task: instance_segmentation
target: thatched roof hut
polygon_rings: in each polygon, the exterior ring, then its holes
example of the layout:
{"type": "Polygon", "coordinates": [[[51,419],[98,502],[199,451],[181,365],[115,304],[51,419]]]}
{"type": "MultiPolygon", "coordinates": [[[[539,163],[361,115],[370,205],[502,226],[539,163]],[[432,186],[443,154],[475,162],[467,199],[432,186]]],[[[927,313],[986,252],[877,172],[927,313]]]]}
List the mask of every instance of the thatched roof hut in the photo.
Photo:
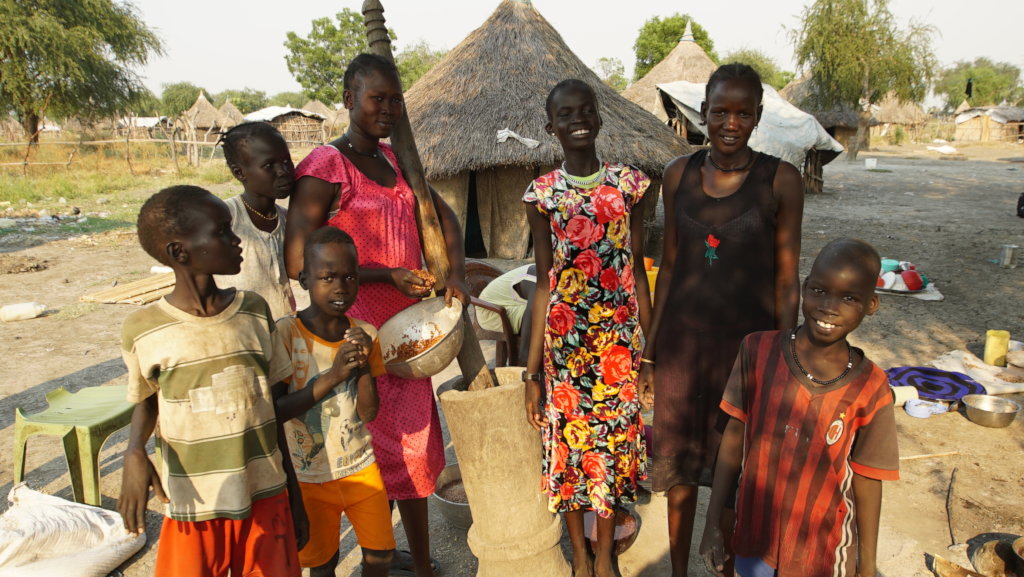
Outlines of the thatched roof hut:
{"type": "Polygon", "coordinates": [[[259,121],[268,122],[280,131],[290,147],[309,148],[323,144],[325,140],[324,124],[326,119],[320,114],[311,111],[283,106],[271,106],[253,112],[243,117],[247,121],[259,121]]]}
{"type": "Polygon", "coordinates": [[[557,31],[540,15],[528,0],[504,0],[490,17],[417,82],[404,97],[427,177],[458,214],[467,238],[467,251],[473,253],[474,240],[480,240],[488,257],[523,258],[528,252],[529,232],[520,197],[531,180],[562,162],[561,146],[542,129],[547,121],[545,103],[549,90],[561,80],[578,77],[597,91],[603,124],[597,143],[597,152],[602,159],[632,163],[658,179],[666,162],[690,149],[671,130],[605,85],[567,46],[557,31]],[[539,142],[535,147],[517,137],[539,142]]]}
{"type": "Polygon", "coordinates": [[[218,121],[222,129],[228,129],[244,122],[244,116],[230,101],[226,101],[219,109],[219,119],[218,121]]]}
{"type": "Polygon", "coordinates": [[[695,41],[689,21],[681,39],[674,49],[640,79],[628,87],[622,94],[625,98],[637,104],[663,121],[668,121],[657,85],[679,81],[698,83],[706,83],[717,66],[699,45],[695,41]]]}
{"type": "MultiPolygon", "coordinates": [[[[185,140],[213,142],[219,138],[220,122],[220,112],[207,99],[201,90],[194,104],[180,115],[179,119],[185,132],[185,140]]],[[[194,157],[195,153],[190,153],[190,157],[194,157]]]]}
{"type": "Polygon", "coordinates": [[[876,106],[872,107],[872,116],[877,123],[870,128],[871,138],[887,138],[891,140],[897,136],[900,131],[917,141],[918,133],[923,125],[927,123],[929,116],[917,103],[901,101],[891,91],[876,106]]]}

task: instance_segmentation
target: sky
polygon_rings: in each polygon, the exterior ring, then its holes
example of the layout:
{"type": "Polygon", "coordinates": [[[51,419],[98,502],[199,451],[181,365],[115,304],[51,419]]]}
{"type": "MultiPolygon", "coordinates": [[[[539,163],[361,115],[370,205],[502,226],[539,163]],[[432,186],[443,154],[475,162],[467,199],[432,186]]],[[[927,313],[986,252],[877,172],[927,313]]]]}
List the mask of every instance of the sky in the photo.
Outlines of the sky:
{"type": "MultiPolygon", "coordinates": [[[[360,12],[362,0],[298,0],[293,4],[262,0],[130,0],[142,18],[164,41],[166,55],[154,58],[139,71],[146,86],[159,96],[164,84],[187,80],[214,93],[227,89],[253,88],[270,94],[302,90],[286,68],[284,41],[289,30],[303,36],[309,34],[312,19],[333,15],[344,7],[360,12]]],[[[725,0],[690,3],[665,0],[533,0],[534,7],[558,30],[569,47],[592,69],[601,57],[619,58],[631,79],[634,59],[632,47],[640,28],[649,18],[686,12],[709,32],[719,57],[742,48],[756,48],[774,59],[784,70],[795,70],[790,30],[798,28],[800,15],[811,0],[725,0]]],[[[1024,68],[1024,43],[1020,42],[1019,26],[1024,19],[1024,3],[1019,0],[973,0],[967,3],[950,0],[890,0],[890,9],[902,27],[913,18],[937,29],[932,46],[941,66],[983,56],[1024,68]]],[[[501,0],[382,0],[388,25],[397,34],[396,52],[423,39],[434,49],[450,49],[485,22],[501,0]]]]}

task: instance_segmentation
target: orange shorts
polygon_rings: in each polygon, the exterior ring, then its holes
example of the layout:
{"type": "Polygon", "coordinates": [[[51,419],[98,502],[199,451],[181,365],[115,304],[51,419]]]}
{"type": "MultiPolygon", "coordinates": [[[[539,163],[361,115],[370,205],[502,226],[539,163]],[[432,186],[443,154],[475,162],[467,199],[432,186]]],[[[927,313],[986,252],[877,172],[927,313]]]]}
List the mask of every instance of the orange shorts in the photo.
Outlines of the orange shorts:
{"type": "Polygon", "coordinates": [[[342,513],[347,516],[355,532],[358,543],[362,548],[385,551],[395,549],[395,543],[388,499],[377,464],[373,463],[358,472],[343,478],[321,483],[299,483],[309,523],[309,542],[299,553],[299,561],[303,567],[318,567],[328,562],[339,549],[342,513]]]}
{"type": "Polygon", "coordinates": [[[230,574],[258,577],[300,577],[301,571],[296,553],[297,547],[287,493],[283,491],[277,495],[254,501],[248,518],[240,520],[220,518],[196,522],[177,521],[165,517],[160,535],[154,575],[164,577],[179,577],[185,575],[199,577],[222,577],[230,574]]]}

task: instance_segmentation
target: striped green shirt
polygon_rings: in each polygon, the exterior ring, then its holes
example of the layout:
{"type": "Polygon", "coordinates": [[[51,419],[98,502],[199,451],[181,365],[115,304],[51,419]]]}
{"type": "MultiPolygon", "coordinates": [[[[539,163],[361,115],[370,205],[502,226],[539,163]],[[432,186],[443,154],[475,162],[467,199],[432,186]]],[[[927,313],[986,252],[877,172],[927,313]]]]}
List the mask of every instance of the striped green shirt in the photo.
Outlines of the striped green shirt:
{"type": "Polygon", "coordinates": [[[165,515],[179,521],[202,521],[217,518],[243,519],[249,516],[252,501],[279,494],[286,485],[277,439],[277,426],[270,386],[288,378],[293,371],[266,302],[257,294],[238,291],[232,303],[214,317],[195,317],[162,300],[127,317],[122,328],[122,353],[129,372],[128,400],[137,403],[157,393],[159,412],[156,433],[159,475],[170,500],[165,515]]]}

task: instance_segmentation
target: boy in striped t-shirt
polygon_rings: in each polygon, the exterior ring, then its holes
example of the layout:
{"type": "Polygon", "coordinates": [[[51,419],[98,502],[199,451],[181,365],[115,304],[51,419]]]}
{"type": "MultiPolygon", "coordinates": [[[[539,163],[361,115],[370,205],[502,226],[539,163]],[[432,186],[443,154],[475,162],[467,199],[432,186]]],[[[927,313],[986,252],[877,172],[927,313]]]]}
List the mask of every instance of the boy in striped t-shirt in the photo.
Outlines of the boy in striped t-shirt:
{"type": "Polygon", "coordinates": [[[129,532],[144,531],[149,487],[166,505],[155,570],[158,576],[268,575],[294,577],[301,574],[296,552],[304,541],[305,516],[298,490],[284,490],[295,481],[287,451],[282,450],[271,387],[290,376],[292,367],[265,301],[254,293],[216,287],[213,274],[237,274],[242,262],[240,240],[231,230],[231,216],[225,203],[205,190],[194,186],[174,186],[158,192],[141,207],[137,232],[144,250],[160,262],[174,268],[176,283],[172,292],[156,303],[129,315],[122,326],[122,353],[129,372],[128,400],[135,402],[118,509],[129,532]],[[144,445],[156,429],[157,466],[149,460],[144,445]],[[301,529],[297,540],[293,524],[292,508],[301,529]]]}
{"type": "Polygon", "coordinates": [[[898,479],[898,452],[893,401],[886,374],[846,341],[848,335],[879,307],[874,288],[881,262],[876,250],[861,240],[839,239],[823,247],[802,287],[804,324],[793,331],[755,332],[744,339],[720,406],[730,416],[719,450],[705,530],[700,550],[710,571],[721,576],[725,559],[723,537],[717,521],[740,474],[733,545],[736,573],[742,577],[798,576],[803,577],[850,576],[875,577],[882,480],[898,479]]]}

